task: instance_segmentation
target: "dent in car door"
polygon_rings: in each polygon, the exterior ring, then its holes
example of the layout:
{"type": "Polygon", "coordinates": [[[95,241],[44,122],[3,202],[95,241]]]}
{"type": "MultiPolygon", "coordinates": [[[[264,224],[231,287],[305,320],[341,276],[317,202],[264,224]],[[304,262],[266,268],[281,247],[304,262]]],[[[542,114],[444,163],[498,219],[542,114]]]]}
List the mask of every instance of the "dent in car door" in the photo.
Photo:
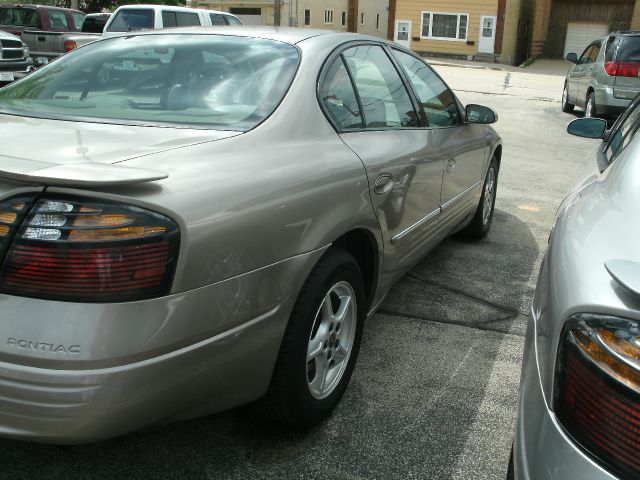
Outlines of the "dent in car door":
{"type": "Polygon", "coordinates": [[[444,157],[445,166],[442,185],[442,216],[441,221],[447,230],[453,229],[475,211],[480,198],[482,182],[482,176],[488,155],[491,136],[484,125],[460,124],[456,126],[437,129],[434,131],[444,157]]]}
{"type": "Polygon", "coordinates": [[[416,95],[428,122],[431,134],[440,147],[445,165],[442,184],[440,228],[447,232],[469,213],[473,211],[479,200],[480,182],[491,137],[485,138],[486,127],[478,125],[467,125],[462,122],[462,116],[456,99],[452,92],[440,77],[421,59],[405,52],[393,49],[393,54],[404,71],[416,95]]]}
{"type": "Polygon", "coordinates": [[[386,269],[401,269],[412,264],[429,246],[438,222],[443,163],[440,151],[432,133],[422,130],[412,101],[400,76],[382,47],[375,45],[359,45],[348,49],[335,59],[323,81],[321,96],[325,109],[341,131],[341,138],[362,160],[368,177],[371,200],[382,230],[385,245],[386,269]]]}

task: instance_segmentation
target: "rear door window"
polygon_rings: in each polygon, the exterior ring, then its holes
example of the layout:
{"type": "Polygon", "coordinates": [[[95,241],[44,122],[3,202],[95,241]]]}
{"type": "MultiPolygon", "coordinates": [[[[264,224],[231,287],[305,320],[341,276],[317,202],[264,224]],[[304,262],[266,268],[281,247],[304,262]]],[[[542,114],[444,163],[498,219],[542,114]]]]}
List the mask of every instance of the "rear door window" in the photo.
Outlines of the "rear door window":
{"type": "Polygon", "coordinates": [[[235,16],[229,15],[225,15],[224,17],[228,25],[243,25],[241,21],[237,18],[235,16]]]}
{"type": "Polygon", "coordinates": [[[321,96],[323,104],[328,114],[339,129],[346,129],[363,128],[362,117],[355,92],[342,58],[338,57],[329,70],[323,82],[321,90],[321,96]]]}
{"type": "Polygon", "coordinates": [[[222,25],[227,25],[227,23],[226,23],[223,15],[214,13],[210,13],[210,18],[213,26],[222,25]]]}
{"type": "Polygon", "coordinates": [[[154,11],[150,9],[139,8],[134,8],[132,9],[123,9],[116,13],[115,17],[107,29],[110,32],[125,32],[143,29],[152,29],[154,25],[154,11]]]}
{"type": "Polygon", "coordinates": [[[51,28],[53,30],[69,30],[69,24],[65,14],[63,11],[47,10],[47,15],[49,19],[51,28]]]}
{"type": "Polygon", "coordinates": [[[343,54],[356,86],[361,102],[366,128],[415,128],[421,126],[418,117],[402,79],[382,47],[374,45],[362,45],[346,50],[343,54]]]}
{"type": "Polygon", "coordinates": [[[183,12],[176,12],[176,20],[177,26],[200,26],[200,21],[199,17],[197,13],[183,12]]]}
{"type": "Polygon", "coordinates": [[[71,14],[73,19],[74,25],[76,31],[80,31],[82,27],[84,21],[85,15],[79,12],[72,12],[71,14]]]}

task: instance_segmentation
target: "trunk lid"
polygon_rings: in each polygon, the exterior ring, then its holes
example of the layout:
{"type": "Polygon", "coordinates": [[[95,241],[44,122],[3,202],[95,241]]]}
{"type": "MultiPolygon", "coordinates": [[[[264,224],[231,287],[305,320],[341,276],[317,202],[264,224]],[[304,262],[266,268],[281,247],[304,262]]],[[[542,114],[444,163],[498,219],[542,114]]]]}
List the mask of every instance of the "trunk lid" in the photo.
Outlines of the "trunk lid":
{"type": "Polygon", "coordinates": [[[0,114],[0,143],[2,147],[0,155],[0,179],[49,185],[70,186],[117,185],[150,181],[168,177],[166,173],[149,169],[127,167],[118,163],[136,158],[239,135],[238,131],[226,131],[173,128],[128,126],[40,119],[0,114]]]}

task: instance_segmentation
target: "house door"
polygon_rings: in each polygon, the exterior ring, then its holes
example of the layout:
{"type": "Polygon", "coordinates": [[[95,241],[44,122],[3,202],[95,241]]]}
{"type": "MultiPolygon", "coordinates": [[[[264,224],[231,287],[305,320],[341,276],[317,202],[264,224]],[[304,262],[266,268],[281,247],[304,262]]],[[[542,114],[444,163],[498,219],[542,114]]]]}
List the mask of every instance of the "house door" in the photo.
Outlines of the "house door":
{"type": "Polygon", "coordinates": [[[395,36],[394,41],[399,44],[407,48],[410,48],[411,38],[412,22],[408,20],[397,20],[395,23],[395,36]]]}
{"type": "Polygon", "coordinates": [[[497,16],[480,16],[480,32],[478,44],[478,53],[486,53],[493,54],[494,50],[496,30],[496,26],[497,16]]]}

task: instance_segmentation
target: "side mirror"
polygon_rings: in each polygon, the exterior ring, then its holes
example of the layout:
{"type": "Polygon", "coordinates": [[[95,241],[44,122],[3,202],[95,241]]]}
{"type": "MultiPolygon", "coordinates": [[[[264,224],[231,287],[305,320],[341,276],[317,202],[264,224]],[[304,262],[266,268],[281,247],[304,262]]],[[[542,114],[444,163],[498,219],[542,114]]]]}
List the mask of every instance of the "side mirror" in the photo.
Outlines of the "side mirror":
{"type": "Polygon", "coordinates": [[[591,117],[592,118],[582,118],[573,120],[567,127],[567,132],[572,135],[585,138],[602,139],[606,133],[607,127],[607,123],[605,120],[591,117]]]}
{"type": "Polygon", "coordinates": [[[574,64],[578,64],[578,60],[579,62],[577,55],[574,53],[568,53],[566,57],[566,60],[574,64]]]}
{"type": "Polygon", "coordinates": [[[474,104],[468,104],[465,109],[465,118],[467,123],[484,124],[489,124],[497,122],[498,116],[496,112],[492,109],[488,107],[480,105],[474,104]]]}

